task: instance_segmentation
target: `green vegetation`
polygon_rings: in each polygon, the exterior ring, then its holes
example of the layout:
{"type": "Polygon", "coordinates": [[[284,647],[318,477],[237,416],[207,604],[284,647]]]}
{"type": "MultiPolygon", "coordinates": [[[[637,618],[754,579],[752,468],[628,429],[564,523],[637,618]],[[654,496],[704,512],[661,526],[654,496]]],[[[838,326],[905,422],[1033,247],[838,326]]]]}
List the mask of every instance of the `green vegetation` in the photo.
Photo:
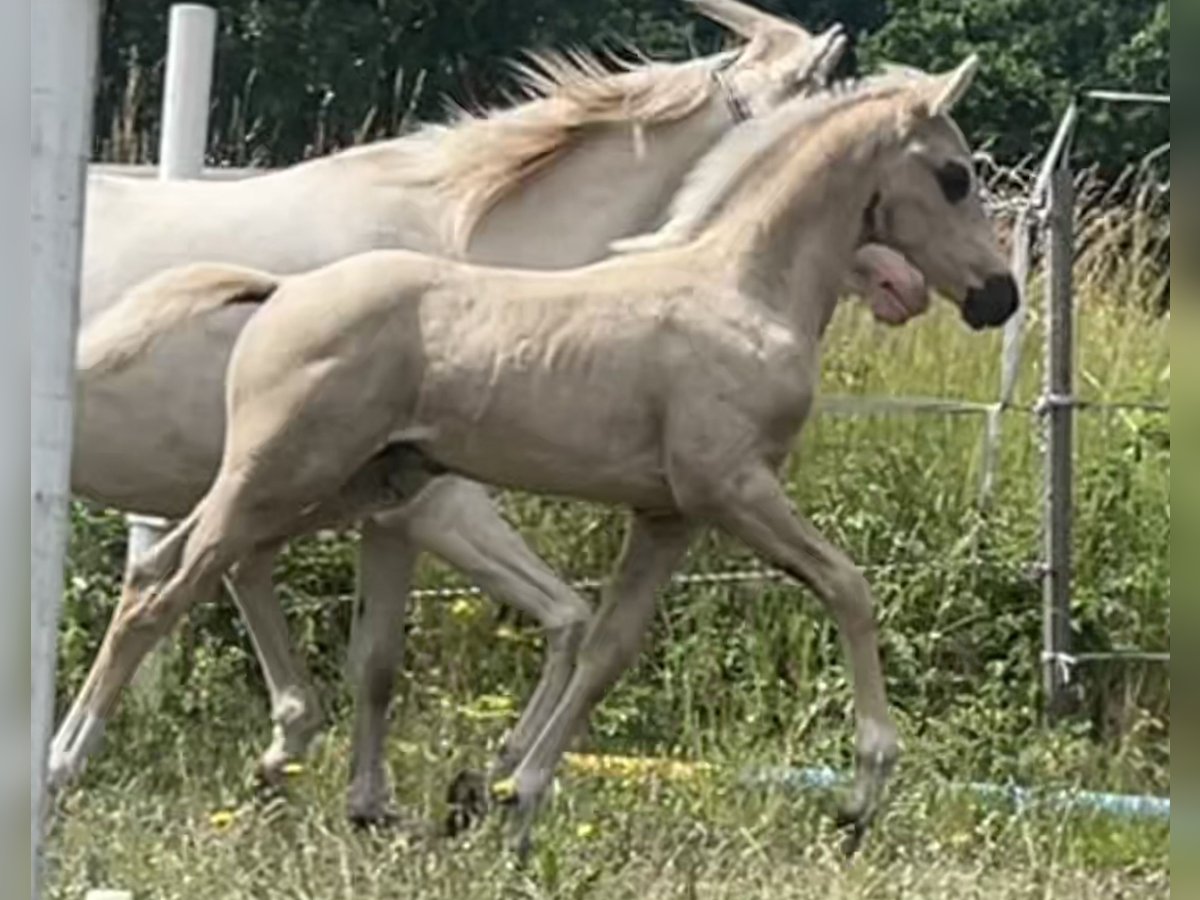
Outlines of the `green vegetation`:
{"type": "MultiPolygon", "coordinates": [[[[1165,897],[1169,826],[1044,813],[1028,816],[946,795],[944,782],[973,779],[1154,794],[1169,793],[1169,682],[1166,667],[1139,662],[1078,670],[1078,714],[1057,729],[1045,728],[1039,717],[1040,591],[1029,571],[1040,550],[1041,466],[1033,404],[1041,380],[1037,286],[1017,408],[1006,415],[999,490],[985,515],[976,504],[983,422],[976,416],[820,416],[811,423],[790,464],[790,488],[799,506],[868,569],[879,599],[886,672],[907,752],[890,809],[860,863],[840,866],[820,795],[769,794],[739,786],[729,774],[747,763],[849,766],[850,698],[835,631],[808,594],[781,581],[671,590],[661,606],[651,648],[598,711],[583,746],[599,752],[662,755],[717,764],[716,772],[690,781],[607,781],[571,773],[540,831],[541,849],[528,873],[507,870],[493,830],[465,841],[408,847],[395,835],[357,836],[341,821],[349,705],[341,673],[353,587],[353,537],[327,534],[293,546],[280,569],[293,630],[315,672],[334,729],[285,801],[254,802],[247,777],[269,731],[264,691],[245,635],[226,602],[196,611],[169,659],[166,698],[156,710],[124,706],[80,792],[70,796],[52,838],[57,896],[75,898],[85,886],[124,885],[156,897],[738,897],[1165,897]]],[[[1075,643],[1078,650],[1169,647],[1170,420],[1143,412],[1081,412],[1077,431],[1075,643]]],[[[402,806],[425,819],[437,818],[452,771],[484,761],[536,677],[542,645],[533,628],[487,601],[418,599],[412,611],[408,658],[390,749],[402,806]]],[[[1082,191],[1078,363],[1080,393],[1093,400],[1162,400],[1169,395],[1168,321],[1152,309],[1164,275],[1154,262],[1168,233],[1149,185],[1117,194],[1143,198],[1136,207],[1082,191]]],[[[945,304],[904,330],[885,330],[850,302],[835,319],[823,362],[826,393],[946,395],[988,402],[999,380],[999,337],[969,334],[945,304]]],[[[112,608],[125,547],[118,517],[77,507],[62,652],[61,699],[78,687],[112,608]]],[[[570,577],[598,577],[616,555],[622,518],[609,510],[515,495],[504,498],[506,512],[551,564],[570,577]]],[[[711,535],[695,545],[688,570],[715,571],[754,565],[740,550],[711,535]]],[[[423,587],[461,584],[461,577],[428,560],[420,574],[423,587]]]]}
{"type": "MultiPolygon", "coordinates": [[[[1167,823],[1135,823],[1043,813],[1014,816],[1009,809],[968,805],[937,789],[936,759],[910,757],[877,830],[852,865],[845,865],[829,823],[826,797],[748,790],[723,772],[687,780],[651,776],[622,780],[577,774],[563,778],[562,791],[541,820],[538,847],[523,872],[500,849],[500,829],[492,825],[455,841],[355,831],[341,817],[341,791],[346,762],[345,732],[331,738],[291,784],[286,798],[253,801],[245,784],[244,761],[254,749],[236,723],[216,721],[213,730],[161,758],[126,757],[119,779],[107,763],[89,782],[89,792],[69,799],[51,845],[51,864],[58,868],[49,896],[73,900],[97,885],[121,886],[157,900],[274,900],[278,898],[491,900],[495,898],[559,898],[604,900],[893,898],[897,900],[1013,900],[1017,898],[1156,898],[1169,896],[1167,823]],[[163,759],[173,761],[169,785],[162,782],[163,759]]],[[[440,795],[454,770],[451,747],[481,739],[487,728],[451,710],[434,716],[404,717],[407,742],[394,744],[392,756],[402,800],[423,812],[440,809],[440,795]]]]}
{"type": "MultiPolygon", "coordinates": [[[[395,133],[407,121],[440,118],[446,96],[466,105],[498,102],[512,83],[505,63],[517,49],[574,44],[593,48],[635,46],[657,57],[677,59],[718,48],[723,38],[718,28],[690,13],[682,0],[385,0],[367,3],[348,0],[213,0],[221,20],[213,107],[212,160],[227,163],[284,164],[371,136],[395,133]]],[[[1072,91],[1099,87],[1169,91],[1170,8],[1167,0],[801,0],[759,0],[760,7],[791,16],[813,29],[841,20],[860,41],[856,55],[868,62],[885,59],[928,68],[952,66],[970,51],[980,51],[986,64],[959,117],[972,138],[1009,165],[1044,150],[1072,91]]],[[[95,115],[98,152],[110,158],[144,160],[154,153],[168,4],[143,0],[105,3],[100,83],[95,115]]],[[[1099,110],[1077,149],[1112,174],[1171,136],[1167,109],[1123,108],[1099,110]]]]}

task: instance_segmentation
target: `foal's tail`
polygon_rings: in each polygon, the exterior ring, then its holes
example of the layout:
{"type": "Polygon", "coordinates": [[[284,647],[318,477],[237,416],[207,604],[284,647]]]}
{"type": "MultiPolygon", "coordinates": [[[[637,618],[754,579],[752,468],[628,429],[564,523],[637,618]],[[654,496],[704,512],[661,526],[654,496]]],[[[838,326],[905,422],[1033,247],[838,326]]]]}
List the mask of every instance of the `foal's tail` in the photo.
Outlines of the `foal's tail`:
{"type": "Polygon", "coordinates": [[[243,303],[258,304],[266,301],[282,282],[282,277],[246,267],[209,263],[199,263],[165,270],[137,284],[86,328],[80,336],[76,360],[78,373],[100,374],[117,371],[128,366],[146,352],[155,340],[188,322],[221,308],[243,303]]]}

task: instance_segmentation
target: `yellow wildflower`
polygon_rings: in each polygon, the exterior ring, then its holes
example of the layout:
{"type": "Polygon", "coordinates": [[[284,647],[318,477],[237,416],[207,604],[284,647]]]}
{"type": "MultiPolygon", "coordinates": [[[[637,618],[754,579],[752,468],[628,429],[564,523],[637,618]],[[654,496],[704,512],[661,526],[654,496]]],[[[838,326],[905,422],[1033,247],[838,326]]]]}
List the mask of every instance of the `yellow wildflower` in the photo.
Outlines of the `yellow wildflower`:
{"type": "Polygon", "coordinates": [[[501,802],[507,801],[513,799],[517,793],[517,787],[515,779],[510,777],[499,781],[493,784],[491,788],[491,793],[494,799],[501,802]]]}
{"type": "Polygon", "coordinates": [[[476,601],[466,597],[460,597],[453,602],[450,607],[450,615],[454,618],[462,622],[468,622],[476,619],[481,611],[481,605],[476,601]]]}
{"type": "Polygon", "coordinates": [[[516,707],[513,698],[507,695],[491,694],[483,694],[467,705],[458,707],[459,712],[466,717],[475,720],[482,720],[508,718],[513,712],[516,707]]]}

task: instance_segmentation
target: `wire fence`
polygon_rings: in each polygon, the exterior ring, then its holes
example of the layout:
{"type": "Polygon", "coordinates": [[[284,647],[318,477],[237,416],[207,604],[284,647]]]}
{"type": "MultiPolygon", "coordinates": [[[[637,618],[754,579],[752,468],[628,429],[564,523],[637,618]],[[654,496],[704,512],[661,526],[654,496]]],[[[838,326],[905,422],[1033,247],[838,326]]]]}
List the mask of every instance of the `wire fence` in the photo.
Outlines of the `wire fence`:
{"type": "MultiPolygon", "coordinates": [[[[1134,661],[1169,664],[1170,652],[1138,649],[1100,652],[1072,652],[1070,639],[1072,479],[1072,431],[1076,413],[1107,414],[1132,411],[1169,415],[1169,403],[1154,399],[1092,400],[1078,396],[1073,387],[1072,333],[1075,314],[1070,274],[1075,255],[1070,149],[1084,103],[1169,104],[1170,96],[1105,90],[1082,92],[1064,113],[1049,150],[1028,181],[1012,171],[1000,169],[985,156],[980,159],[981,169],[990,167],[994,175],[983,187],[985,204],[991,213],[1012,220],[1011,268],[1017,282],[1026,290],[1036,270],[1035,249],[1040,236],[1045,247],[1040,264],[1046,269],[1046,375],[1041,394],[1032,404],[1015,401],[1029,316],[1028,304],[1022,303],[1005,327],[1001,350],[1001,373],[996,398],[989,401],[940,396],[826,395],[817,399],[817,414],[845,416],[894,415],[979,416],[985,417],[978,501],[985,509],[996,488],[1003,420],[1013,414],[1035,416],[1043,423],[1046,490],[1043,514],[1046,547],[1040,560],[1023,571],[1027,577],[1042,580],[1044,597],[1043,662],[1046,702],[1051,712],[1059,707],[1073,671],[1082,665],[1134,661]]],[[[715,572],[679,574],[671,581],[676,587],[725,585],[779,581],[783,576],[769,569],[747,568],[715,572]]],[[[416,589],[411,595],[417,598],[450,599],[482,595],[480,588],[466,585],[416,589]]],[[[92,172],[130,177],[155,177],[156,167],[93,163],[92,172]]],[[[266,174],[267,169],[208,168],[200,173],[204,179],[227,180],[266,174]]],[[[593,591],[602,587],[601,579],[581,578],[570,582],[576,591],[593,591]]],[[[142,517],[130,517],[131,528],[157,529],[164,523],[142,517]]]]}

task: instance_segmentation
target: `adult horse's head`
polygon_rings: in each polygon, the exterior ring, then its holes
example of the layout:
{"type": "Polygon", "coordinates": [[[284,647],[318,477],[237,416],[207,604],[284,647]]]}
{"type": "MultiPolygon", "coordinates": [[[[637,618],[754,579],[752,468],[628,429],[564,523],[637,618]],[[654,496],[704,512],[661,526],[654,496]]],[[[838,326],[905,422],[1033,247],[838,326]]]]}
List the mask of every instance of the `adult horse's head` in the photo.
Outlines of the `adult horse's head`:
{"type": "Polygon", "coordinates": [[[729,93],[730,102],[738,118],[750,118],[768,111],[792,96],[824,87],[841,59],[847,44],[840,25],[835,25],[819,35],[814,35],[794,21],[772,15],[734,0],[687,0],[699,13],[718,23],[748,42],[730,58],[727,69],[719,73],[729,93]]]}
{"type": "Polygon", "coordinates": [[[743,120],[759,118],[793,95],[823,86],[846,44],[836,29],[815,37],[798,25],[729,0],[694,0],[697,10],[732,28],[746,42],[735,50],[679,63],[603,61],[585,52],[536,52],[515,67],[523,87],[537,99],[506,110],[464,116],[456,127],[429,130],[435,140],[405,141],[406,168],[423,184],[434,185],[446,212],[440,230],[451,252],[478,261],[539,268],[578,265],[603,257],[611,239],[640,230],[657,221],[681,180],[700,156],[743,120]]]}
{"type": "Polygon", "coordinates": [[[895,72],[897,78],[911,81],[897,96],[897,127],[901,130],[902,152],[893,156],[882,173],[879,187],[865,213],[864,240],[895,247],[921,271],[932,287],[960,306],[964,320],[975,329],[999,326],[1011,316],[1019,304],[1019,291],[982,204],[969,146],[949,113],[970,85],[980,63],[973,55],[953,72],[933,76],[911,70],[895,72]]]}

